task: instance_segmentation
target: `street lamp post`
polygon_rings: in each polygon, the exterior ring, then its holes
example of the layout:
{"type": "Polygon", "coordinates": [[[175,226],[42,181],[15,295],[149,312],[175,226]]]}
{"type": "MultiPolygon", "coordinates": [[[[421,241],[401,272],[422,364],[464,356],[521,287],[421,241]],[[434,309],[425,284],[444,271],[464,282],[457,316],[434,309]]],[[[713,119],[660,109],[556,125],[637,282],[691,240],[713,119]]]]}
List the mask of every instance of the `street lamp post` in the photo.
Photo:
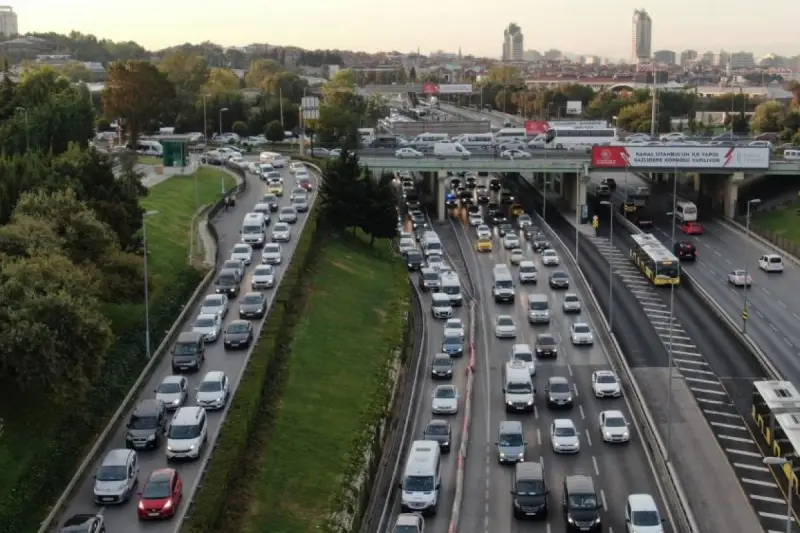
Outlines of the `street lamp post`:
{"type": "Polygon", "coordinates": [[[203,142],[207,143],[208,141],[207,137],[208,133],[207,122],[208,124],[207,117],[207,102],[208,94],[204,93],[203,96],[203,142]]]}
{"type": "MultiPolygon", "coordinates": [[[[667,463],[672,459],[670,453],[671,447],[672,421],[672,401],[674,354],[673,346],[674,332],[673,326],[674,320],[674,299],[675,285],[671,283],[670,288],[669,321],[668,334],[669,343],[668,346],[668,384],[667,431],[666,448],[665,453],[667,463]]],[[[673,204],[672,211],[666,214],[672,216],[671,241],[674,245],[676,236],[677,188],[677,172],[673,174],[673,204]]]]}
{"type": "Polygon", "coordinates": [[[599,203],[608,207],[609,213],[609,238],[610,242],[609,249],[609,259],[608,257],[609,267],[608,277],[609,285],[609,304],[608,308],[609,328],[611,331],[613,328],[613,215],[614,217],[613,202],[603,200],[599,203]]]}
{"type": "Polygon", "coordinates": [[[223,132],[223,128],[222,119],[223,113],[228,111],[228,108],[221,108],[219,112],[219,132],[221,136],[223,132]]]}
{"type": "Polygon", "coordinates": [[[144,213],[142,223],[142,229],[144,256],[143,270],[144,276],[144,289],[145,311],[145,340],[146,356],[148,360],[151,358],[150,321],[149,320],[149,285],[148,262],[149,249],[147,243],[147,218],[159,214],[155,209],[144,213]]]}
{"type": "Polygon", "coordinates": [[[793,506],[793,493],[795,489],[793,481],[794,479],[794,473],[793,462],[791,458],[777,457],[765,457],[762,462],[766,465],[785,467],[788,463],[790,473],[788,486],[787,509],[785,533],[792,533],[794,521],[793,506]]]}
{"type": "Polygon", "coordinates": [[[742,332],[746,334],[747,330],[748,302],[747,296],[748,288],[748,281],[749,271],[747,266],[748,262],[750,230],[751,206],[761,204],[761,199],[754,198],[747,201],[746,210],[746,234],[744,260],[744,267],[743,301],[742,322],[742,332]]]}
{"type": "Polygon", "coordinates": [[[26,151],[30,151],[30,132],[29,127],[28,112],[26,108],[22,107],[17,107],[16,110],[19,113],[23,113],[24,118],[25,130],[26,147],[26,151]]]}

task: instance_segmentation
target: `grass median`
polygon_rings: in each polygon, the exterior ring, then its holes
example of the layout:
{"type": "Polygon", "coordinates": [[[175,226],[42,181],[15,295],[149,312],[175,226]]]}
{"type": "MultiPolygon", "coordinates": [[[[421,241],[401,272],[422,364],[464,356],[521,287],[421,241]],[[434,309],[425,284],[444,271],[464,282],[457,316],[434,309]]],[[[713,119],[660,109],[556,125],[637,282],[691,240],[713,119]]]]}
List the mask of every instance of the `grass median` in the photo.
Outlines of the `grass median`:
{"type": "Polygon", "coordinates": [[[754,214],[752,217],[752,225],[758,228],[772,233],[776,236],[789,240],[795,245],[800,245],[800,201],[795,201],[789,205],[781,208],[754,214]]]}

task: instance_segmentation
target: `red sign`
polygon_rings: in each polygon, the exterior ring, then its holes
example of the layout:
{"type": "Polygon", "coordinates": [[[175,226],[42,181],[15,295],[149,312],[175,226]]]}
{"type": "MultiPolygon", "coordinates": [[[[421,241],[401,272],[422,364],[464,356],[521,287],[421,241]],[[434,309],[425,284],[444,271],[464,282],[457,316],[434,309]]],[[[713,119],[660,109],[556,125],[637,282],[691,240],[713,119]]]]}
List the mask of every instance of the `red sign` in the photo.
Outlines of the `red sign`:
{"type": "Polygon", "coordinates": [[[423,93],[426,94],[439,94],[440,90],[438,84],[432,83],[425,83],[423,86],[423,93]]]}
{"type": "Polygon", "coordinates": [[[546,132],[550,129],[548,122],[544,121],[537,121],[529,120],[525,121],[524,125],[527,135],[533,135],[542,134],[546,132]]]}

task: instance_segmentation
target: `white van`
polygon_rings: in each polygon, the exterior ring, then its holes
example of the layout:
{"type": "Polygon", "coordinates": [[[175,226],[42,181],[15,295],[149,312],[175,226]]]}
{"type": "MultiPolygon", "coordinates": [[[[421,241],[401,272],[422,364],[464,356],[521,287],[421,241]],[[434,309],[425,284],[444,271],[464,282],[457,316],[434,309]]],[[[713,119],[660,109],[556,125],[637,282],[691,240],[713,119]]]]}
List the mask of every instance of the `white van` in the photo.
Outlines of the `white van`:
{"type": "Polygon", "coordinates": [[[159,157],[163,156],[163,148],[161,144],[157,141],[145,140],[138,140],[137,143],[137,147],[136,151],[139,155],[143,155],[159,157]]]}
{"type": "Polygon", "coordinates": [[[177,459],[197,459],[200,455],[207,440],[207,425],[206,410],[202,407],[196,406],[180,407],[173,417],[168,430],[167,438],[166,455],[168,460],[177,459]]]}
{"type": "Polygon", "coordinates": [[[267,225],[264,213],[255,212],[246,214],[242,224],[241,233],[241,241],[252,246],[254,248],[261,248],[266,241],[267,225]]]}
{"type": "Polygon", "coordinates": [[[696,205],[692,202],[686,201],[677,201],[676,206],[675,217],[682,222],[689,222],[697,220],[697,214],[698,214],[696,205]]]}
{"type": "Polygon", "coordinates": [[[441,292],[449,296],[452,306],[457,307],[462,306],[463,300],[461,289],[460,280],[458,276],[455,272],[448,272],[441,275],[441,292]]]}
{"type": "Polygon", "coordinates": [[[436,143],[446,142],[449,138],[448,134],[442,133],[424,133],[419,135],[418,135],[408,142],[406,145],[421,151],[431,150],[436,143]]]}
{"type": "Polygon", "coordinates": [[[527,305],[528,309],[527,313],[529,323],[534,324],[550,324],[551,311],[547,295],[539,293],[534,293],[529,295],[527,305]]]}
{"type": "Polygon", "coordinates": [[[505,146],[516,146],[520,143],[527,143],[528,137],[525,128],[510,128],[506,127],[499,130],[494,134],[494,139],[496,143],[502,147],[505,146]]]}
{"type": "Polygon", "coordinates": [[[451,157],[456,157],[464,159],[469,159],[471,153],[459,143],[452,142],[441,142],[434,144],[433,151],[434,155],[440,159],[451,157]]]}
{"type": "Polygon", "coordinates": [[[479,134],[463,134],[453,139],[453,143],[459,143],[469,150],[492,150],[495,145],[494,135],[491,133],[483,133],[479,134]]]}
{"type": "Polygon", "coordinates": [[[503,385],[502,389],[506,412],[530,412],[534,410],[534,402],[535,388],[531,379],[530,369],[527,364],[522,361],[515,360],[506,362],[503,368],[503,385]]]}
{"type": "Polygon", "coordinates": [[[401,512],[412,512],[432,515],[436,513],[441,479],[440,445],[435,441],[420,440],[412,442],[403,475],[402,479],[399,484],[402,492],[401,497],[401,512]]]}
{"type": "Polygon", "coordinates": [[[511,271],[499,269],[496,266],[493,275],[492,296],[496,302],[513,302],[515,298],[515,289],[513,279],[510,272],[511,271]]]}

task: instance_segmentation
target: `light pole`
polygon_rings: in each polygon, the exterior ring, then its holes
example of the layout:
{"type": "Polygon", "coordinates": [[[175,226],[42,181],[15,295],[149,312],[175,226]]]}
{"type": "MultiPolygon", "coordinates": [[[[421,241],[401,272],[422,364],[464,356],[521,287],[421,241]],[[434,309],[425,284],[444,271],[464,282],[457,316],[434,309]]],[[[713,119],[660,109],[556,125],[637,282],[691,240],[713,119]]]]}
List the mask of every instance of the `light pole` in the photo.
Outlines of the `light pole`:
{"type": "Polygon", "coordinates": [[[26,151],[30,151],[30,134],[29,127],[28,112],[26,108],[22,107],[17,107],[15,112],[22,113],[24,117],[25,131],[26,147],[26,151]]]}
{"type": "Polygon", "coordinates": [[[147,244],[147,218],[158,214],[157,210],[151,210],[143,213],[142,227],[144,258],[143,268],[144,272],[144,289],[145,311],[145,340],[146,356],[149,361],[151,357],[150,324],[149,317],[149,287],[148,260],[149,250],[147,244]]]}
{"type": "Polygon", "coordinates": [[[206,144],[208,141],[207,134],[208,136],[207,119],[207,102],[208,94],[204,93],[203,96],[203,140],[206,144]]]}
{"type": "Polygon", "coordinates": [[[609,273],[608,271],[609,279],[609,311],[608,315],[609,321],[609,329],[613,330],[613,215],[614,217],[613,202],[604,200],[599,203],[608,207],[609,213],[609,238],[610,242],[609,249],[609,256],[608,260],[609,264],[609,273]]]}
{"type": "Polygon", "coordinates": [[[755,198],[747,201],[746,210],[746,231],[744,269],[743,300],[742,323],[742,332],[746,334],[747,330],[748,303],[747,296],[749,271],[747,265],[748,260],[750,232],[751,206],[761,204],[761,199],[755,198]]]}
{"type": "Polygon", "coordinates": [[[789,467],[789,476],[787,504],[786,529],[785,533],[791,533],[793,528],[794,521],[793,506],[793,493],[795,489],[793,481],[794,479],[794,471],[792,459],[788,459],[783,457],[765,457],[762,462],[766,465],[785,467],[788,463],[789,467]]]}
{"type": "MultiPolygon", "coordinates": [[[[671,283],[670,288],[669,321],[668,334],[669,343],[668,350],[668,391],[667,424],[666,459],[668,463],[671,459],[670,451],[671,447],[672,419],[672,400],[673,360],[674,354],[673,345],[674,299],[675,285],[671,283]]],[[[672,211],[666,214],[672,216],[671,242],[674,247],[676,235],[676,215],[677,209],[676,205],[677,197],[677,170],[673,175],[673,204],[672,211]]]]}
{"type": "Polygon", "coordinates": [[[228,108],[221,108],[219,112],[219,132],[221,136],[223,132],[223,130],[222,117],[223,113],[228,111],[228,108]]]}

